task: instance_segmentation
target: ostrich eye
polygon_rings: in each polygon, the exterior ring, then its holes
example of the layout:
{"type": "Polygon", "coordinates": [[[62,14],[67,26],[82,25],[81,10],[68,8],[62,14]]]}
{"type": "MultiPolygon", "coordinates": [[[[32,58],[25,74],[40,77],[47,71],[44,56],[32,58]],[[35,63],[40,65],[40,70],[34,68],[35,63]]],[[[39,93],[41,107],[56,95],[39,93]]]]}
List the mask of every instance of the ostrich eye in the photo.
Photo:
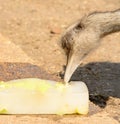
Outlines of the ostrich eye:
{"type": "Polygon", "coordinates": [[[82,29],[82,26],[80,22],[75,28],[75,29],[79,30],[82,29]]]}
{"type": "Polygon", "coordinates": [[[73,30],[75,30],[73,31],[77,33],[80,32],[84,27],[84,26],[81,22],[79,23],[75,26],[73,30]]]}

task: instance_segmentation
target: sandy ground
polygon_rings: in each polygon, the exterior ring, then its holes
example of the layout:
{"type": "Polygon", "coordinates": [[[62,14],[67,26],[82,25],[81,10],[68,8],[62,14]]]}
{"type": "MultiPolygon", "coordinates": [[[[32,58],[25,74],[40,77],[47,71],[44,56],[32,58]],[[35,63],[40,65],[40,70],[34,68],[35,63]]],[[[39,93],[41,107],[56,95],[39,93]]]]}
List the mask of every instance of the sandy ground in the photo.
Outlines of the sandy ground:
{"type": "MultiPolygon", "coordinates": [[[[79,19],[84,15],[94,11],[103,11],[112,10],[120,8],[120,0],[100,0],[102,1],[94,0],[49,0],[45,1],[41,0],[0,0],[0,65],[0,80],[7,80],[28,77],[37,77],[47,79],[62,80],[61,77],[63,77],[63,69],[66,64],[66,57],[60,45],[59,39],[62,34],[69,25],[79,19]]],[[[33,116],[23,115],[0,115],[0,124],[14,124],[12,123],[23,124],[43,123],[52,124],[50,123],[57,124],[59,123],[64,124],[71,124],[75,123],[80,124],[120,124],[120,41],[120,33],[118,32],[106,37],[102,40],[101,45],[84,59],[82,65],[77,70],[73,76],[72,75],[72,80],[81,80],[87,83],[90,93],[90,97],[91,103],[90,112],[87,117],[82,117],[78,115],[64,116],[51,116],[45,115],[39,116],[31,115],[33,116]]]]}

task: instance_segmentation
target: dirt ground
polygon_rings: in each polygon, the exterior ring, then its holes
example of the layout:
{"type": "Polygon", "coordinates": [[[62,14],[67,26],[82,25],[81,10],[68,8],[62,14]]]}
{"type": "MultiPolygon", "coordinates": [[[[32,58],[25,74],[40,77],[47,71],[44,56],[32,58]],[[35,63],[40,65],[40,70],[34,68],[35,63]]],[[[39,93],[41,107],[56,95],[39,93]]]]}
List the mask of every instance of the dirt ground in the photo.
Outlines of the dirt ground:
{"type": "MultiPolygon", "coordinates": [[[[120,0],[80,0],[16,0],[0,0],[0,80],[9,80],[18,78],[31,77],[37,77],[45,79],[52,79],[58,81],[62,80],[64,74],[64,68],[66,64],[66,56],[63,50],[60,45],[59,39],[62,34],[69,25],[79,19],[84,15],[94,11],[109,11],[120,8],[120,0]]],[[[84,81],[87,85],[90,92],[90,112],[87,116],[73,115],[58,116],[52,115],[30,115],[0,115],[0,124],[11,124],[15,123],[20,124],[31,124],[35,123],[54,124],[75,124],[73,123],[80,124],[120,124],[120,32],[109,35],[102,40],[101,45],[84,59],[82,64],[76,71],[70,80],[80,80],[84,81]]]]}

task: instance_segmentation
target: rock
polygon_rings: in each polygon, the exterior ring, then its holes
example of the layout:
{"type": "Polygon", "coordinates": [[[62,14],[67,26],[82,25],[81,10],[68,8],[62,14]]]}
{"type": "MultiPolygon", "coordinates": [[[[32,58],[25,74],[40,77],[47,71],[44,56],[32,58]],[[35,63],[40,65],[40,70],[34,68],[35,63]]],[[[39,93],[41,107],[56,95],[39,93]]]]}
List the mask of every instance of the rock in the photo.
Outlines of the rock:
{"type": "Polygon", "coordinates": [[[58,27],[52,27],[50,31],[51,34],[60,34],[61,33],[61,29],[58,27]]]}

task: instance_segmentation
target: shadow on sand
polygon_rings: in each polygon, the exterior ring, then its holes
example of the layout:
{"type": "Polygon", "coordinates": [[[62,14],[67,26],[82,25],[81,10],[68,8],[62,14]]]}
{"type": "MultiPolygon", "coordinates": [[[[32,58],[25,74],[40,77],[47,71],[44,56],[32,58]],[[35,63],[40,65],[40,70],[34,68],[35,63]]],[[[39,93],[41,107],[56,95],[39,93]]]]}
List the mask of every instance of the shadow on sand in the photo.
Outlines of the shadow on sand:
{"type": "Polygon", "coordinates": [[[49,80],[58,80],[56,79],[58,78],[53,75],[49,74],[42,68],[36,65],[35,65],[28,63],[24,63],[14,62],[16,63],[8,62],[0,62],[0,80],[5,81],[14,80],[14,79],[29,78],[39,78],[49,80]]]}

